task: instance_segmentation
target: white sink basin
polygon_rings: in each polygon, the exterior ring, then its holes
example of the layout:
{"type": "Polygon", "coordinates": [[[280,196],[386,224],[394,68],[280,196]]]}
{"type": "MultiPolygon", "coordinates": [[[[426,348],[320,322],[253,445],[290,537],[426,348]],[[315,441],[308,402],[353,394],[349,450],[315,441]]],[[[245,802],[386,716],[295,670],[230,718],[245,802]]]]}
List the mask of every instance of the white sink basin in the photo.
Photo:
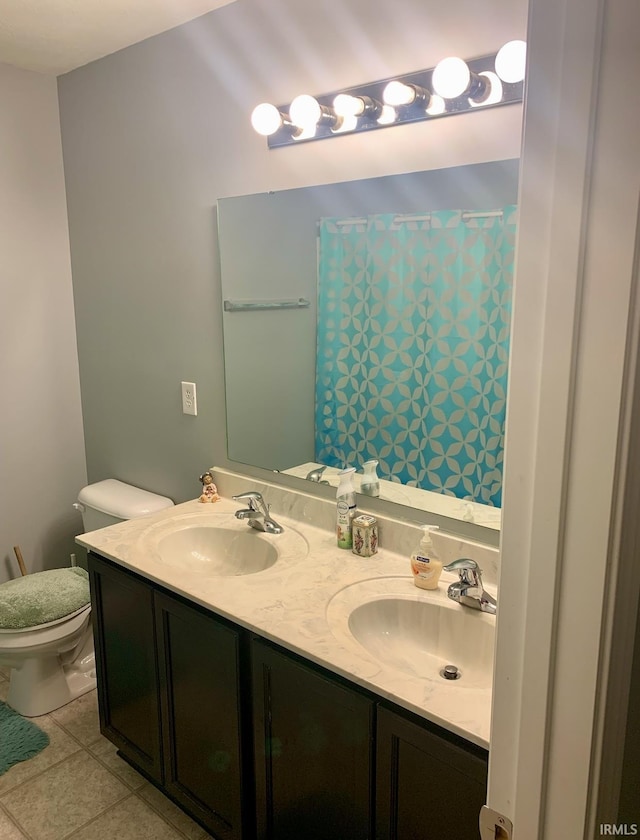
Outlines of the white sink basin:
{"type": "Polygon", "coordinates": [[[261,539],[255,529],[252,533],[247,530],[240,532],[227,528],[216,528],[209,526],[195,526],[171,533],[159,540],[157,547],[157,552],[161,562],[213,576],[251,574],[265,570],[277,561],[278,551],[276,546],[261,539]]]}
{"type": "Polygon", "coordinates": [[[277,563],[294,561],[305,557],[308,552],[308,543],[296,530],[288,528],[281,534],[276,535],[266,534],[248,526],[246,522],[237,520],[233,514],[208,512],[194,512],[168,518],[151,526],[141,535],[137,547],[157,563],[177,569],[186,573],[209,577],[249,575],[265,571],[277,563]]]}
{"type": "Polygon", "coordinates": [[[382,665],[415,677],[449,684],[456,689],[491,690],[495,631],[495,617],[457,604],[446,597],[446,583],[433,593],[416,589],[410,576],[371,579],[348,586],[333,597],[327,608],[327,619],[333,633],[343,643],[367,653],[382,665]],[[442,669],[447,665],[457,665],[459,678],[449,681],[443,680],[442,669]]]}

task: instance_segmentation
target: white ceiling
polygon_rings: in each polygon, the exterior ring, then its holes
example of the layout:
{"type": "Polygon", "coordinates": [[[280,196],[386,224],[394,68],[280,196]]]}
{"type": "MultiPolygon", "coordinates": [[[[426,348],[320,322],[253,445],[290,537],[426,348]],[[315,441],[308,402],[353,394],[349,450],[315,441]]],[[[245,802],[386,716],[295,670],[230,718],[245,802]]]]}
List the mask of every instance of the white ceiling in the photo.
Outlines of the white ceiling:
{"type": "Polygon", "coordinates": [[[229,3],[234,0],[0,0],[0,62],[47,74],[58,75],[179,25],[229,3]]]}

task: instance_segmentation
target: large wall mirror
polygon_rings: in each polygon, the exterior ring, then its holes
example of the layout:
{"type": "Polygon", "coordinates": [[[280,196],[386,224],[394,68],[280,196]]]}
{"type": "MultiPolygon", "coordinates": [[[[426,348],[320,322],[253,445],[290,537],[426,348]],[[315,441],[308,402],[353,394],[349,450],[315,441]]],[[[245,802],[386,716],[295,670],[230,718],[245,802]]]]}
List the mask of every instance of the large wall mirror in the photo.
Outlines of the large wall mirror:
{"type": "Polygon", "coordinates": [[[361,488],[364,462],[376,459],[382,499],[492,528],[500,528],[503,435],[519,160],[506,160],[218,200],[229,460],[337,485],[337,473],[344,465],[357,467],[357,488],[361,488]]]}

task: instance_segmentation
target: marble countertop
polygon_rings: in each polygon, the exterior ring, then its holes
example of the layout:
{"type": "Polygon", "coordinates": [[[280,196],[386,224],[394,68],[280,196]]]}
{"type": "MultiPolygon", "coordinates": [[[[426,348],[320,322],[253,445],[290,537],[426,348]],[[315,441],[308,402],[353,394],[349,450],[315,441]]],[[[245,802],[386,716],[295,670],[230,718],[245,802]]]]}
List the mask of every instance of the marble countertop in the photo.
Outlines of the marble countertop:
{"type": "MultiPolygon", "coordinates": [[[[453,732],[482,747],[489,748],[491,690],[473,690],[458,683],[421,678],[383,664],[346,633],[339,632],[329,623],[328,610],[335,617],[340,593],[360,581],[388,578],[392,590],[411,600],[446,599],[446,587],[455,577],[443,572],[439,589],[432,593],[414,587],[408,557],[383,548],[371,558],[362,558],[337,547],[334,532],[272,511],[272,515],[285,529],[282,535],[259,534],[259,538],[277,543],[282,555],[274,565],[256,574],[211,577],[163,562],[151,548],[155,536],[170,527],[169,520],[178,519],[182,526],[191,522],[215,522],[244,532],[248,525],[232,516],[239,504],[226,497],[211,505],[193,500],[154,514],[77,536],[78,543],[256,633],[453,732]]],[[[484,621],[496,619],[477,613],[484,621]]],[[[384,545],[384,529],[381,525],[381,545],[384,545]]],[[[466,609],[450,602],[455,609],[466,609]]]]}

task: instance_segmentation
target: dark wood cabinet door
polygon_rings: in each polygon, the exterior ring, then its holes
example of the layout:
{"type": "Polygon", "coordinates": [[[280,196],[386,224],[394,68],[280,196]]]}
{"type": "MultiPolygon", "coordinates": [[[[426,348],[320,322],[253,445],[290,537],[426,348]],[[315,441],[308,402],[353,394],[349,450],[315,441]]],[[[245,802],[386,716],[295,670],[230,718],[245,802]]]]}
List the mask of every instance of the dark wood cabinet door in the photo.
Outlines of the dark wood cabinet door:
{"type": "Polygon", "coordinates": [[[240,657],[241,631],[174,598],[163,594],[156,594],[156,613],[161,685],[165,766],[165,790],[222,840],[239,840],[243,835],[243,760],[242,755],[240,657]]]}
{"type": "Polygon", "coordinates": [[[375,704],[366,696],[276,650],[257,639],[252,644],[255,761],[258,840],[363,840],[372,837],[372,783],[375,704]]]}
{"type": "Polygon", "coordinates": [[[377,765],[376,834],[377,840],[476,840],[480,837],[478,824],[480,811],[486,800],[487,757],[483,750],[441,737],[422,725],[381,706],[378,710],[377,731],[377,765]]]}
{"type": "Polygon", "coordinates": [[[160,724],[160,707],[156,653],[153,593],[152,588],[133,575],[90,554],[89,565],[92,600],[101,732],[116,745],[123,755],[159,783],[163,781],[160,724]]]}

